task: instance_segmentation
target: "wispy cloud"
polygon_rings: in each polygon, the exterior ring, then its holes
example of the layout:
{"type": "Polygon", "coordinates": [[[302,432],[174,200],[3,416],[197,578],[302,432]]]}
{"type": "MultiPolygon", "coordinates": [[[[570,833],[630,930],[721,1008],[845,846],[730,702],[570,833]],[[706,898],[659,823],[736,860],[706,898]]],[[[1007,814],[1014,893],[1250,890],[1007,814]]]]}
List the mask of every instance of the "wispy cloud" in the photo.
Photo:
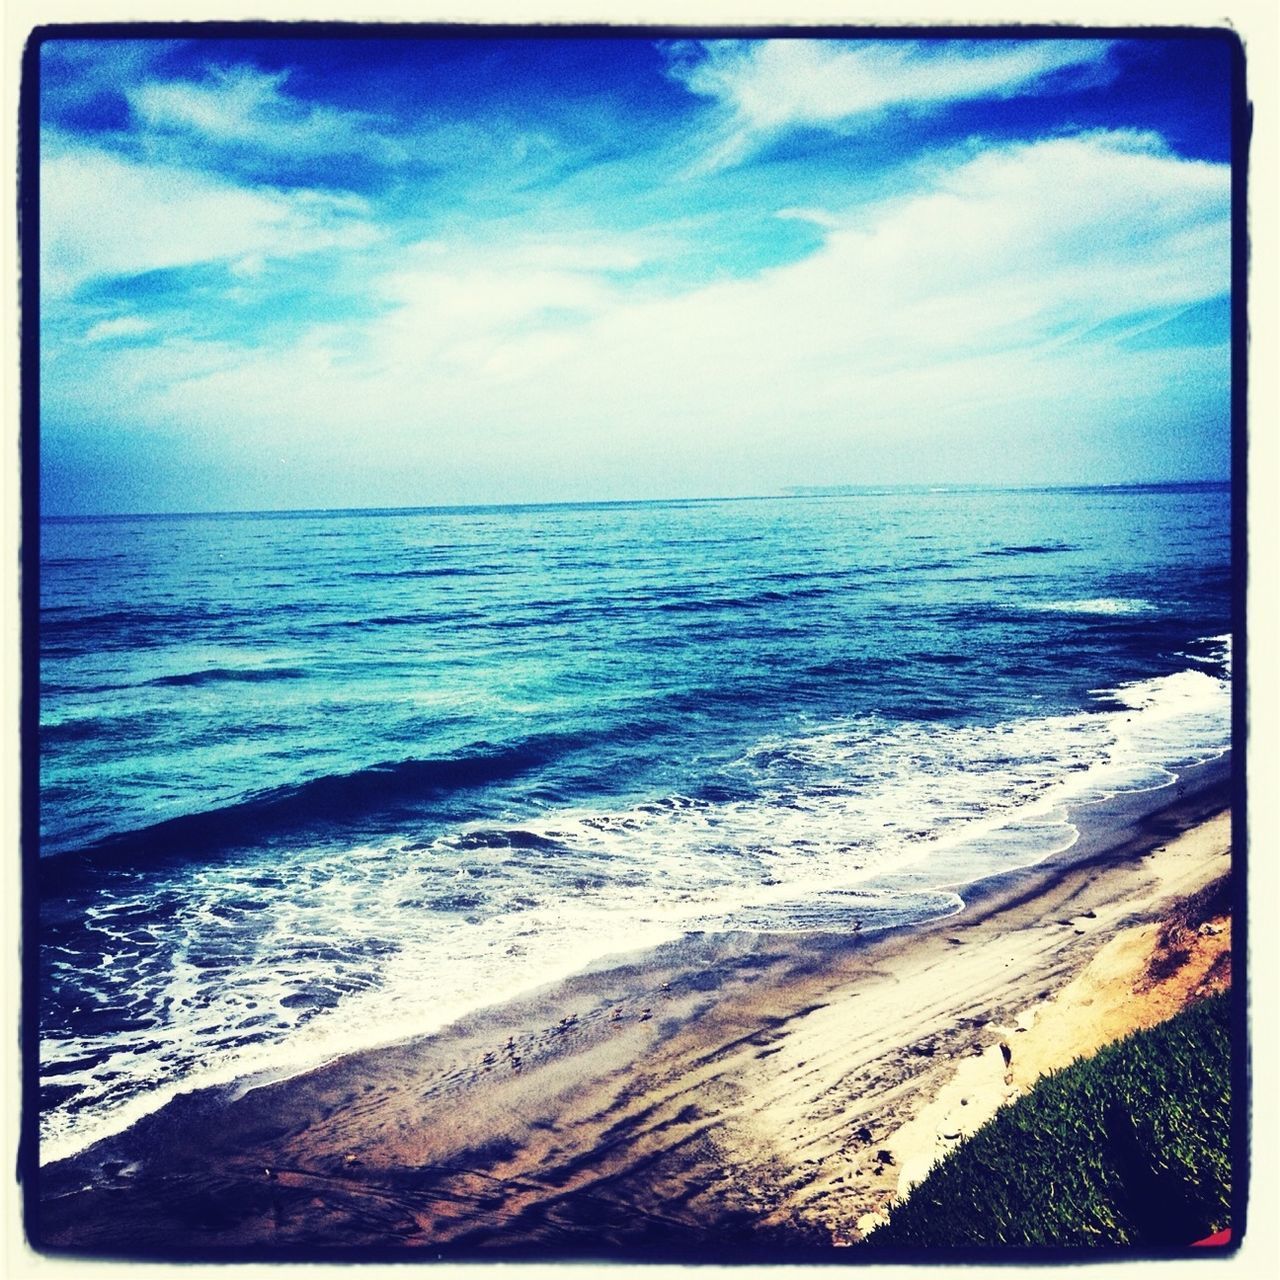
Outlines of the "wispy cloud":
{"type": "Polygon", "coordinates": [[[891,109],[920,111],[983,97],[1006,98],[1105,77],[1109,42],[1090,40],[966,42],[896,41],[839,42],[798,39],[680,42],[669,46],[670,74],[694,93],[713,100],[723,110],[715,138],[700,163],[710,170],[737,162],[761,144],[796,126],[840,128],[891,109]]]}
{"type": "Polygon", "coordinates": [[[94,323],[85,334],[85,341],[91,343],[133,338],[152,333],[155,327],[152,322],[137,316],[120,316],[94,323]]]}
{"type": "Polygon", "coordinates": [[[171,165],[142,162],[46,134],[41,176],[41,287],[50,298],[68,294],[89,280],[217,261],[233,262],[267,256],[295,256],[326,248],[366,245],[375,237],[364,204],[355,197],[315,191],[279,191],[243,187],[213,175],[171,165]]]}
{"type": "Polygon", "coordinates": [[[397,252],[394,264],[370,284],[389,307],[364,346],[377,368],[388,377],[404,379],[419,370],[428,380],[445,371],[453,378],[511,379],[529,375],[575,347],[576,335],[635,295],[634,277],[655,251],[645,236],[582,231],[574,235],[517,235],[503,241],[482,235],[420,242],[397,252]]]}
{"type": "Polygon", "coordinates": [[[285,93],[288,71],[267,72],[243,65],[212,71],[204,81],[148,80],[129,89],[126,96],[140,121],[150,129],[186,133],[210,144],[248,146],[290,154],[335,156],[376,154],[387,163],[403,158],[404,147],[387,133],[387,122],[371,113],[337,110],[303,102],[285,93]]]}

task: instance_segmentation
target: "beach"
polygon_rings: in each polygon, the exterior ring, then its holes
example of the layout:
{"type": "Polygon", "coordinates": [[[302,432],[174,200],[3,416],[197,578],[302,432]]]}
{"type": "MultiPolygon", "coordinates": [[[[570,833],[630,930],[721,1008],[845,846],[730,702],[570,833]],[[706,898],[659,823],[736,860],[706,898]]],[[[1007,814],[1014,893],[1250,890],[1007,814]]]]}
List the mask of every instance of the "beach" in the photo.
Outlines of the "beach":
{"type": "MultiPolygon", "coordinates": [[[[948,919],[881,933],[706,934],[602,962],[574,977],[469,1016],[434,1034],[346,1056],[298,1076],[186,1093],[121,1134],[40,1170],[33,1224],[44,1247],[89,1255],[188,1258],[398,1256],[409,1250],[450,1257],[805,1258],[858,1241],[896,1196],[941,1153],[1042,1072],[1169,1012],[1216,963],[1208,952],[1165,985],[1140,982],[1156,923],[1172,902],[1230,872],[1230,755],[1184,773],[1176,786],[1119,795],[1072,813],[1081,838],[1038,864],[958,888],[966,907],[948,919]]],[[[1215,953],[1229,947],[1229,926],[1207,935],[1215,953]]]]}

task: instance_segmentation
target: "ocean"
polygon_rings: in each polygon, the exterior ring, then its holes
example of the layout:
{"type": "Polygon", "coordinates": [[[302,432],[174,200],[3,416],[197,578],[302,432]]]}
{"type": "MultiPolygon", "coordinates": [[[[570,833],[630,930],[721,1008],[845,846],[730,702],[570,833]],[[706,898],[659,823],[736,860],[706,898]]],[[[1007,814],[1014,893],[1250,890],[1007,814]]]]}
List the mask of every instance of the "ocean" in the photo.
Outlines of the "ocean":
{"type": "Polygon", "coordinates": [[[747,500],[46,519],[41,522],[39,673],[39,896],[41,1159],[66,1157],[191,1087],[310,1067],[339,1053],[422,1033],[612,955],[702,931],[876,931],[961,910],[966,882],[1067,849],[1077,835],[1067,807],[1124,791],[1173,786],[1181,770],[1230,748],[1232,596],[1229,487],[1207,485],[1060,489],[884,489],[747,500]]]}

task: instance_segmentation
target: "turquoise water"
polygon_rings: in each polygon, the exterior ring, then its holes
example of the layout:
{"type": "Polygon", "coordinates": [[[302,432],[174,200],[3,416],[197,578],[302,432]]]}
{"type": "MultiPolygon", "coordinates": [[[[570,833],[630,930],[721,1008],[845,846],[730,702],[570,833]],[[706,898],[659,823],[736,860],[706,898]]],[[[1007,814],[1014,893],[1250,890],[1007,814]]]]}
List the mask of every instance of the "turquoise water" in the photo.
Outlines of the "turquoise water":
{"type": "Polygon", "coordinates": [[[49,520],[42,523],[40,811],[44,1157],[63,1155],[194,1084],[307,1065],[333,1053],[425,1030],[604,955],[697,930],[874,928],[956,911],[955,885],[991,870],[1034,861],[1074,839],[1064,802],[1171,783],[1178,770],[1229,745],[1231,590],[1228,489],[1184,486],[1134,489],[895,491],[741,501],[49,520]]]}

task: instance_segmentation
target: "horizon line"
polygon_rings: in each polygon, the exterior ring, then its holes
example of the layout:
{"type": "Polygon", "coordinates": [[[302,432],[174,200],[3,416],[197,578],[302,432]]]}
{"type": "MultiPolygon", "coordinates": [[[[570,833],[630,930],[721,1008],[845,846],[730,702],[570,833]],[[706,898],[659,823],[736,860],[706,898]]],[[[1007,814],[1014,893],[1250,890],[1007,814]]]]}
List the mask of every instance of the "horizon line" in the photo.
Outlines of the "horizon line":
{"type": "Polygon", "coordinates": [[[37,520],[111,520],[219,517],[306,516],[345,514],[391,514],[401,512],[503,510],[659,505],[680,505],[885,495],[910,492],[922,493],[1105,490],[1231,487],[1233,477],[1218,478],[1005,484],[972,482],[917,482],[810,485],[789,486],[781,491],[757,494],[678,496],[647,498],[621,498],[419,503],[362,506],[229,508],[194,510],[71,512],[38,512],[37,520]]]}

